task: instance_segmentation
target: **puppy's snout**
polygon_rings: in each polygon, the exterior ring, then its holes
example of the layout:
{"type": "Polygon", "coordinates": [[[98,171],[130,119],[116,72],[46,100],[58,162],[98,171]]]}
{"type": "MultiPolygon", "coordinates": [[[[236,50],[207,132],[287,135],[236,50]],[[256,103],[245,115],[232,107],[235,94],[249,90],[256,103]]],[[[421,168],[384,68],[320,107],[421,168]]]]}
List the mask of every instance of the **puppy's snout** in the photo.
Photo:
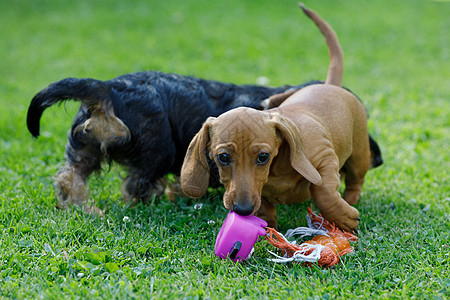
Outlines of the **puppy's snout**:
{"type": "Polygon", "coordinates": [[[233,204],[233,211],[237,213],[238,215],[245,216],[249,215],[253,212],[254,208],[253,204],[252,204],[249,202],[243,202],[241,203],[237,203],[233,204]]]}

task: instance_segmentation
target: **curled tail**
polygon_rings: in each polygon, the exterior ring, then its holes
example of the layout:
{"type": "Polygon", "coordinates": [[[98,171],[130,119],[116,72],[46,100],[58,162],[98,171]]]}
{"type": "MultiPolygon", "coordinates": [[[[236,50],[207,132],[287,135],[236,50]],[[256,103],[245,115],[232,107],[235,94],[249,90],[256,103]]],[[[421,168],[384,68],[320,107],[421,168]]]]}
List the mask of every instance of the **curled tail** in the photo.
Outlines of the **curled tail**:
{"type": "Polygon", "coordinates": [[[40,125],[40,119],[45,109],[53,105],[53,104],[71,99],[80,101],[87,106],[95,105],[103,102],[110,98],[110,89],[106,84],[101,81],[89,78],[85,79],[67,78],[51,84],[34,96],[30,104],[27,115],[27,128],[34,137],[39,137],[40,125]]]}
{"type": "Polygon", "coordinates": [[[338,40],[338,38],[336,34],[329,24],[326,22],[315,12],[306,8],[303,3],[299,3],[299,5],[303,11],[317,26],[325,38],[329,50],[330,62],[326,80],[325,84],[330,84],[340,86],[342,85],[343,67],[343,52],[338,40]]]}

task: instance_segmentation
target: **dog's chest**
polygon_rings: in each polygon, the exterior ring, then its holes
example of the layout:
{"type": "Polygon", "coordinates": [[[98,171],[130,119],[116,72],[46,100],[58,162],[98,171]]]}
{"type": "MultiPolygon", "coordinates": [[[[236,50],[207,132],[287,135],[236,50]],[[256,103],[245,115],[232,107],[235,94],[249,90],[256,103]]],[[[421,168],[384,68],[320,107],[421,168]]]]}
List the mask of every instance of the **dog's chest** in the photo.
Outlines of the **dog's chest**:
{"type": "MultiPolygon", "coordinates": [[[[292,168],[288,160],[284,159],[277,159],[272,166],[267,181],[264,186],[262,192],[262,196],[266,198],[270,202],[274,204],[290,204],[304,201],[310,198],[310,194],[309,189],[310,183],[292,168]]],[[[289,157],[285,153],[283,157],[283,147],[280,148],[279,158],[289,157]]]]}
{"type": "Polygon", "coordinates": [[[271,165],[267,182],[263,185],[262,196],[268,201],[274,204],[288,204],[300,202],[308,200],[310,196],[309,188],[311,183],[304,178],[291,166],[290,157],[290,148],[288,142],[283,142],[278,149],[278,154],[274,159],[271,165]]]}
{"type": "Polygon", "coordinates": [[[265,199],[271,203],[276,204],[289,204],[301,202],[308,200],[310,198],[310,194],[309,190],[310,184],[307,180],[303,178],[298,173],[294,172],[289,176],[269,176],[269,179],[263,188],[262,195],[265,199]]]}

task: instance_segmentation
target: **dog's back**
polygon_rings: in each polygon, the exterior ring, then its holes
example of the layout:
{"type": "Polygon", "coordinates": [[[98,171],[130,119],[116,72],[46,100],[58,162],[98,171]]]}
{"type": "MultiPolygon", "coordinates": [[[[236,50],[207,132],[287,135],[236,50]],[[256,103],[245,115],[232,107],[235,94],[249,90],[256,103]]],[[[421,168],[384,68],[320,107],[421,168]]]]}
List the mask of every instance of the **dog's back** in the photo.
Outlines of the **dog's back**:
{"type": "Polygon", "coordinates": [[[305,148],[314,148],[317,138],[326,132],[330,137],[334,144],[336,153],[340,159],[340,169],[351,154],[354,147],[362,147],[362,142],[365,148],[370,149],[369,144],[367,128],[367,116],[365,108],[359,100],[350,92],[342,88],[332,85],[323,84],[319,85],[313,85],[305,88],[300,92],[295,94],[288,99],[278,108],[274,110],[294,121],[301,128],[309,132],[302,137],[305,148]],[[315,125],[309,126],[310,123],[315,125]]]}
{"type": "MultiPolygon", "coordinates": [[[[344,144],[353,145],[353,141],[342,135],[342,132],[353,132],[355,128],[362,130],[353,133],[359,137],[361,134],[361,142],[367,139],[370,151],[371,161],[371,167],[377,167],[383,163],[380,149],[374,139],[370,137],[367,131],[367,113],[364,106],[355,94],[346,89],[341,87],[343,74],[343,52],[335,32],[330,25],[326,22],[316,13],[306,8],[300,3],[301,8],[308,17],[313,20],[323,35],[327,44],[330,58],[330,62],[326,79],[325,84],[316,85],[312,85],[298,91],[283,101],[279,106],[273,110],[295,119],[301,118],[302,113],[307,112],[315,116],[316,120],[320,122],[327,131],[335,134],[334,139],[339,140],[339,144],[344,144]],[[352,116],[352,118],[342,118],[343,115],[352,116]]],[[[344,151],[342,148],[337,151],[344,151]]]]}

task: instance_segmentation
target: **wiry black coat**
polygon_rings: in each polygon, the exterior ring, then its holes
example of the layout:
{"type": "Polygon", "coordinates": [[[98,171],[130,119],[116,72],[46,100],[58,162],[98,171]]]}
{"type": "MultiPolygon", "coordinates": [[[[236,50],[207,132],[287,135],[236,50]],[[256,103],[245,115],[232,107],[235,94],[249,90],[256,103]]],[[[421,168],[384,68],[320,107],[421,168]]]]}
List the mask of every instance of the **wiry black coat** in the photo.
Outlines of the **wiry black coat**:
{"type": "MultiPolygon", "coordinates": [[[[274,88],[251,85],[236,85],[159,72],[150,71],[124,75],[108,81],[69,78],[53,83],[38,93],[33,99],[28,110],[27,121],[28,129],[36,138],[39,134],[40,119],[45,109],[58,102],[70,99],[82,101],[80,109],[76,116],[69,134],[66,150],[66,169],[58,173],[71,172],[76,173],[84,181],[92,172],[100,169],[101,163],[105,159],[114,161],[128,168],[129,173],[125,188],[126,198],[141,199],[147,198],[156,181],[169,172],[179,173],[188,145],[207,117],[219,115],[224,112],[239,106],[245,106],[261,109],[261,101],[276,93],[280,93],[292,88],[298,89],[315,82],[297,86],[285,86],[274,88]],[[77,130],[99,110],[107,111],[112,106],[112,114],[124,123],[130,133],[128,137],[115,139],[113,143],[108,143],[106,149],[102,149],[102,141],[85,130],[77,130]]],[[[61,191],[60,201],[71,200],[70,192],[57,181],[61,191]]],[[[218,177],[214,170],[211,174],[212,181],[218,177]]]]}

